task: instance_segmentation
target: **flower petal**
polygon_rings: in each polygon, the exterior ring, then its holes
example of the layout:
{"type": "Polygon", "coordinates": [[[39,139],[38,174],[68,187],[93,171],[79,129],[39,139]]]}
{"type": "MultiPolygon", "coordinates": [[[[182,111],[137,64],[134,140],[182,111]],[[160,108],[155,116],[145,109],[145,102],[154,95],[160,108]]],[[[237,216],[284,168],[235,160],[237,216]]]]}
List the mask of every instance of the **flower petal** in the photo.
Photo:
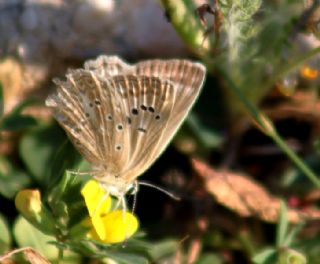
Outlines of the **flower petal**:
{"type": "Polygon", "coordinates": [[[316,79],[319,75],[319,73],[317,69],[315,68],[313,68],[307,65],[303,66],[300,70],[300,72],[301,76],[307,79],[312,80],[316,79]]]}
{"type": "MultiPolygon", "coordinates": [[[[102,231],[102,229],[99,230],[94,226],[100,238],[105,237],[101,240],[106,243],[118,243],[123,241],[127,239],[133,235],[137,231],[139,224],[138,219],[131,213],[119,210],[117,210],[107,214],[101,218],[104,228],[104,234],[99,234],[99,231],[102,231]]],[[[97,220],[97,226],[101,224],[97,220]]]]}
{"type": "Polygon", "coordinates": [[[37,190],[26,189],[21,191],[16,195],[15,201],[16,207],[19,211],[24,213],[27,214],[35,214],[39,213],[42,209],[40,192],[37,190]]]}
{"type": "Polygon", "coordinates": [[[44,233],[50,235],[54,234],[56,231],[56,226],[53,215],[46,209],[41,200],[41,195],[39,190],[26,189],[25,190],[19,191],[15,198],[15,203],[16,207],[21,214],[31,223],[44,233]]]}
{"type": "Polygon", "coordinates": [[[81,193],[85,200],[86,205],[88,209],[90,217],[99,216],[102,214],[105,214],[109,212],[111,207],[112,200],[110,196],[106,197],[105,196],[105,191],[97,181],[93,180],[89,180],[82,189],[81,193]]]}
{"type": "Polygon", "coordinates": [[[97,216],[90,218],[91,229],[88,233],[87,236],[92,239],[97,240],[103,241],[105,238],[105,227],[101,217],[100,216],[97,216]]]}

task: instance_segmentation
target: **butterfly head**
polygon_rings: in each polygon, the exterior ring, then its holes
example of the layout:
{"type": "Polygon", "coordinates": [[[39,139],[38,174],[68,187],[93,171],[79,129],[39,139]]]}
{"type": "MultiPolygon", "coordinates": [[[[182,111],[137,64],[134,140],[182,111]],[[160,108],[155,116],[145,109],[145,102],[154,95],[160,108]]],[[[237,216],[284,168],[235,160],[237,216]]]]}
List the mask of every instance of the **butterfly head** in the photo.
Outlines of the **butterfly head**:
{"type": "Polygon", "coordinates": [[[115,197],[119,198],[123,197],[128,193],[134,193],[136,188],[136,184],[135,181],[131,182],[127,181],[125,178],[120,176],[121,175],[114,174],[110,174],[105,171],[101,172],[94,173],[94,177],[101,185],[105,190],[106,192],[115,197]]]}

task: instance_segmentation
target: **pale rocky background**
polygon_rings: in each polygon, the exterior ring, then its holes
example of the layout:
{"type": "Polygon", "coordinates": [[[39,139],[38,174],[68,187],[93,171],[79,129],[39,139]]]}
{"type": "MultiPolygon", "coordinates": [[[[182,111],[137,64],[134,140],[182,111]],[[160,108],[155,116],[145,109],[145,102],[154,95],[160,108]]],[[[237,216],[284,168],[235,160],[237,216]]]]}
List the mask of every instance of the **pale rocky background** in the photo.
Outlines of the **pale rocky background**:
{"type": "Polygon", "coordinates": [[[78,67],[87,59],[95,57],[100,54],[115,54],[132,61],[147,58],[160,57],[164,58],[171,57],[185,57],[188,53],[187,49],[165,16],[159,0],[151,0],[20,0],[0,0],[0,80],[3,84],[5,96],[5,112],[9,111],[15,105],[27,97],[34,96],[44,99],[53,88],[51,77],[63,75],[68,67],[78,67]]]}

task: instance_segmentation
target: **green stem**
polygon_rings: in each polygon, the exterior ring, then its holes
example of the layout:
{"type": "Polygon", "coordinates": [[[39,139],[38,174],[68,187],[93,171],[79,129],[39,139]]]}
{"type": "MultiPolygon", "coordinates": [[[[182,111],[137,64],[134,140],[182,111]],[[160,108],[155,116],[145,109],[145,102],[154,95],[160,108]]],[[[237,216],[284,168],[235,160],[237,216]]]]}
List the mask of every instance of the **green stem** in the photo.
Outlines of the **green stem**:
{"type": "Polygon", "coordinates": [[[299,156],[295,154],[292,150],[284,141],[279,135],[275,129],[274,133],[273,133],[269,135],[289,158],[293,161],[296,165],[309,179],[312,182],[319,188],[320,188],[320,181],[317,175],[307,166],[305,162],[303,162],[299,156]]]}
{"type": "MultiPolygon", "coordinates": [[[[240,99],[244,104],[249,112],[257,122],[264,133],[268,136],[273,139],[273,140],[279,147],[294,163],[307,177],[310,181],[314,183],[320,189],[320,181],[316,174],[303,162],[285,142],[278,133],[274,127],[272,123],[263,113],[259,112],[255,106],[245,97],[241,91],[223,70],[221,68],[218,69],[223,77],[227,81],[228,85],[232,90],[240,99]]],[[[319,50],[320,52],[320,47],[319,50]]]]}
{"type": "Polygon", "coordinates": [[[249,256],[253,256],[255,254],[256,250],[255,245],[254,247],[253,239],[250,235],[249,233],[241,233],[240,231],[240,234],[238,236],[239,241],[241,242],[242,246],[247,254],[249,256]]]}
{"type": "Polygon", "coordinates": [[[58,257],[57,264],[59,264],[63,259],[64,254],[64,250],[60,247],[59,246],[58,253],[58,257]]]}
{"type": "Polygon", "coordinates": [[[212,42],[211,38],[204,36],[205,29],[201,26],[200,19],[195,16],[196,4],[191,0],[180,1],[170,0],[161,0],[162,5],[169,17],[170,22],[175,28],[178,33],[182,38],[195,53],[206,54],[211,50],[212,42]]]}

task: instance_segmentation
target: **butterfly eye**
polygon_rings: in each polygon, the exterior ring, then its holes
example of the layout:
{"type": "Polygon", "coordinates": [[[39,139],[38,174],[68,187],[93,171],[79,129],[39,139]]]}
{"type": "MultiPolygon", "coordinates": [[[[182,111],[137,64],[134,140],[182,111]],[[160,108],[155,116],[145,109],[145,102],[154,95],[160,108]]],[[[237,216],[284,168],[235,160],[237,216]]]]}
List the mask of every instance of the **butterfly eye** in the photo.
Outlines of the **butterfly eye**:
{"type": "Polygon", "coordinates": [[[154,108],[150,106],[149,109],[148,107],[149,112],[154,113],[155,111],[155,109],[154,108]]]}
{"type": "Polygon", "coordinates": [[[138,115],[138,110],[135,108],[133,108],[131,112],[132,112],[133,115],[138,115]]]}
{"type": "Polygon", "coordinates": [[[123,127],[120,123],[117,127],[117,128],[120,132],[123,128],[123,127]]]}
{"type": "Polygon", "coordinates": [[[161,119],[160,118],[160,115],[158,115],[154,118],[157,120],[161,119]]]}
{"type": "Polygon", "coordinates": [[[144,105],[141,105],[140,108],[144,111],[148,110],[146,109],[148,108],[144,105]]]}

